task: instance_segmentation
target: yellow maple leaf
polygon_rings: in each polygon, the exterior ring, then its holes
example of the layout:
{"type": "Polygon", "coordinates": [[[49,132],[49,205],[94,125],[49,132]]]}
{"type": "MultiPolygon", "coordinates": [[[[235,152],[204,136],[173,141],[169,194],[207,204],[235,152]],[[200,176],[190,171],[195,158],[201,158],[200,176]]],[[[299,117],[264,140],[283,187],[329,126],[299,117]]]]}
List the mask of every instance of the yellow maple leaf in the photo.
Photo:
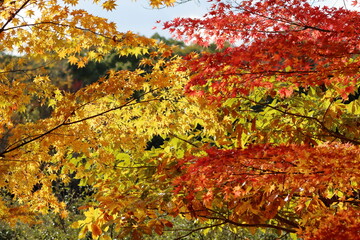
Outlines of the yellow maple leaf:
{"type": "Polygon", "coordinates": [[[102,5],[102,7],[108,11],[111,11],[115,9],[117,5],[115,1],[116,0],[107,0],[109,1],[105,1],[102,5]]]}
{"type": "Polygon", "coordinates": [[[85,67],[85,65],[84,61],[79,61],[77,64],[78,69],[79,68],[81,68],[85,67]]]}
{"type": "Polygon", "coordinates": [[[59,58],[61,59],[65,58],[67,53],[65,52],[67,51],[62,50],[64,51],[60,51],[58,54],[59,58]]]}
{"type": "Polygon", "coordinates": [[[26,16],[30,17],[34,15],[34,11],[32,10],[27,10],[26,12],[26,16]]]}
{"type": "Polygon", "coordinates": [[[64,0],[64,2],[70,4],[74,6],[78,4],[78,0],[64,0]]]}
{"type": "Polygon", "coordinates": [[[68,58],[68,62],[72,65],[73,65],[77,64],[78,60],[78,58],[74,56],[69,56],[68,58]]]}

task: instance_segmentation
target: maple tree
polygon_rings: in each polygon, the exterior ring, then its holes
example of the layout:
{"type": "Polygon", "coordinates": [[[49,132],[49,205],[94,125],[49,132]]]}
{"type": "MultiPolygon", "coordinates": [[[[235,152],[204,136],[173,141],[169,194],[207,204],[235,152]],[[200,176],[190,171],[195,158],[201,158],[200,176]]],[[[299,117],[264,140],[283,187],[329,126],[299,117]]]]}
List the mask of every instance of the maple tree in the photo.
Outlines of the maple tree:
{"type": "MultiPolygon", "coordinates": [[[[127,32],[123,33],[117,31],[115,24],[72,7],[77,1],[25,1],[2,1],[1,6],[1,52],[14,53],[19,57],[10,57],[1,63],[0,97],[1,133],[0,153],[1,171],[1,186],[0,217],[5,223],[14,224],[19,220],[26,223],[36,223],[38,214],[56,213],[65,218],[68,214],[66,203],[57,195],[56,188],[61,183],[65,185],[76,179],[80,180],[79,185],[93,187],[93,201],[81,208],[86,218],[72,225],[81,229],[78,238],[83,238],[90,232],[93,238],[108,239],[114,231],[118,237],[129,234],[136,239],[143,234],[162,233],[165,227],[171,227],[171,222],[158,215],[157,204],[165,204],[164,194],[171,191],[170,181],[159,182],[159,177],[154,177],[158,163],[161,168],[161,158],[156,158],[160,153],[155,150],[146,152],[149,142],[156,136],[177,139],[194,128],[196,122],[203,118],[212,119],[211,114],[207,117],[201,117],[199,106],[183,96],[183,88],[186,81],[186,73],[176,71],[183,60],[172,55],[172,49],[163,43],[127,32]],[[81,69],[90,61],[101,61],[110,51],[122,56],[145,56],[136,70],[110,71],[96,82],[74,92],[65,91],[56,84],[62,82],[52,72],[52,66],[64,59],[81,69]],[[111,224],[112,233],[107,234],[111,224]],[[35,114],[41,110],[45,114],[35,114]]],[[[94,1],[107,10],[115,9],[115,1],[94,1]]],[[[161,4],[170,5],[173,1],[149,1],[155,7],[161,4]]],[[[170,149],[169,155],[182,154],[170,149]]]]}
{"type": "Polygon", "coordinates": [[[234,45],[216,54],[190,54],[181,70],[190,72],[190,80],[186,86],[186,93],[197,97],[204,108],[217,108],[219,120],[227,130],[214,137],[211,145],[203,156],[189,155],[176,166],[183,171],[174,181],[179,206],[185,206],[191,216],[204,220],[214,220],[219,223],[252,228],[272,228],[297,235],[306,239],[358,239],[360,235],[359,228],[359,128],[359,51],[357,40],[359,30],[356,23],[360,20],[359,12],[342,8],[319,7],[302,0],[286,1],[269,0],[232,2],[214,1],[211,10],[202,18],[179,18],[164,24],[168,29],[180,38],[206,45],[214,41],[220,48],[227,41],[234,45]]]}
{"type": "MultiPolygon", "coordinates": [[[[357,40],[360,17],[358,11],[314,6],[302,0],[278,0],[227,2],[216,0],[207,15],[200,19],[181,18],[165,23],[165,27],[178,36],[205,46],[215,42],[220,51],[194,52],[183,58],[173,55],[173,49],[162,42],[133,34],[118,32],[115,24],[73,7],[78,1],[25,0],[2,2],[0,34],[2,52],[16,52],[19,56],[2,61],[0,76],[0,140],[0,185],[3,197],[0,201],[0,219],[8,223],[25,222],[34,223],[38,214],[57,213],[64,218],[68,215],[66,205],[56,194],[55,183],[68,184],[74,179],[79,180],[78,186],[92,187],[91,200],[81,207],[85,217],[71,225],[80,229],[79,238],[109,239],[129,236],[135,240],[155,233],[161,235],[174,226],[173,218],[196,219],[205,225],[188,232],[205,231],[227,225],[235,232],[240,228],[246,228],[253,232],[260,228],[275,229],[281,234],[308,239],[359,239],[359,126],[360,102],[357,91],[359,86],[358,76],[359,56],[357,40]],[[70,93],[59,87],[57,76],[51,74],[51,67],[63,58],[79,69],[92,61],[99,62],[109,53],[135,57],[141,56],[138,68],[130,70],[111,70],[97,81],[70,93]],[[163,144],[154,148],[149,144],[155,137],[162,138],[163,144]],[[43,109],[45,114],[31,115],[34,108],[43,109]],[[29,67],[29,62],[36,63],[38,67],[29,67]]],[[[94,1],[108,11],[116,8],[116,0],[94,1]]],[[[173,1],[149,1],[151,6],[172,5],[173,1]]]]}

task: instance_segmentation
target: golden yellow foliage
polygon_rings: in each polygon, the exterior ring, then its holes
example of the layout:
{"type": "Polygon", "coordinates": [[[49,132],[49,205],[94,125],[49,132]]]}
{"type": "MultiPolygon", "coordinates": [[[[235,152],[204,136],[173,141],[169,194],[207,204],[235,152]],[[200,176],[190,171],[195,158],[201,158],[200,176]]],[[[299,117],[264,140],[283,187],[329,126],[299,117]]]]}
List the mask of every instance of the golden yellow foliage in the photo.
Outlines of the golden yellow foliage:
{"type": "MultiPolygon", "coordinates": [[[[0,52],[15,52],[18,56],[2,62],[0,73],[0,185],[6,194],[11,194],[14,205],[0,199],[0,219],[12,224],[19,220],[30,222],[36,214],[45,214],[52,211],[66,218],[65,204],[58,201],[52,190],[52,183],[58,181],[68,184],[70,174],[81,180],[81,184],[94,186],[96,193],[93,205],[85,213],[85,219],[73,225],[81,229],[80,238],[90,231],[95,238],[109,239],[103,233],[109,221],[115,223],[118,234],[123,234],[129,226],[135,230],[126,232],[137,238],[142,231],[148,234],[153,232],[162,233],[164,227],[172,224],[158,218],[155,208],[163,203],[163,195],[156,193],[155,188],[165,192],[169,190],[167,181],[149,177],[156,172],[156,165],[164,161],[156,150],[146,152],[147,143],[156,135],[175,139],[174,146],[181,146],[182,151],[169,146],[166,151],[169,156],[183,156],[185,151],[191,150],[190,140],[180,141],[181,137],[194,130],[199,121],[204,126],[219,127],[213,113],[208,113],[189,98],[183,97],[183,87],[187,79],[186,73],[176,71],[182,64],[182,59],[171,56],[171,49],[162,43],[128,32],[118,32],[115,24],[106,19],[94,16],[82,10],[73,10],[70,6],[76,5],[78,1],[68,0],[62,2],[55,0],[24,0],[20,1],[6,1],[1,5],[0,22],[0,52]],[[150,71],[143,68],[133,71],[110,71],[107,77],[74,93],[62,90],[53,83],[48,69],[62,59],[67,59],[69,63],[81,68],[90,61],[101,61],[111,50],[123,55],[149,55],[142,62],[150,71]],[[28,116],[35,109],[46,109],[47,113],[33,119],[28,116]],[[44,62],[49,65],[33,69],[28,67],[30,63],[44,62]],[[146,188],[152,184],[152,191],[146,188]],[[147,223],[148,218],[155,220],[147,223]]],[[[116,1],[94,1],[108,10],[116,8],[116,1]]],[[[150,1],[151,6],[171,5],[174,1],[150,1]]]]}

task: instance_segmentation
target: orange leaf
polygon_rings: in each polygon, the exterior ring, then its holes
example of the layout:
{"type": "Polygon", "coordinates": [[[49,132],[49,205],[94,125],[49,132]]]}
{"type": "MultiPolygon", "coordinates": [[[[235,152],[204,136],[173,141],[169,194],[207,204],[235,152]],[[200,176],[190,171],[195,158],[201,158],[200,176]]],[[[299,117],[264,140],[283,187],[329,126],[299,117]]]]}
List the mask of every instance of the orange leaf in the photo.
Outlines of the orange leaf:
{"type": "Polygon", "coordinates": [[[99,237],[102,233],[102,232],[101,228],[96,224],[94,222],[91,226],[92,237],[95,238],[99,237]]]}

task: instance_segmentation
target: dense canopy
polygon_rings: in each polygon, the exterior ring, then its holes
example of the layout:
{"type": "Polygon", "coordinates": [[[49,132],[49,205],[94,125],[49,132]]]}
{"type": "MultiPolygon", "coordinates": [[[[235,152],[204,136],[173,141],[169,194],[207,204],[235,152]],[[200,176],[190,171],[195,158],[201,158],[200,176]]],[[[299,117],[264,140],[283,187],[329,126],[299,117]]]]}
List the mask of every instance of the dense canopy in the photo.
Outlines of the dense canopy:
{"type": "MultiPolygon", "coordinates": [[[[206,235],[211,230],[230,229],[233,235],[244,229],[255,236],[265,229],[273,230],[277,237],[311,239],[360,239],[360,147],[359,53],[360,13],[354,0],[353,9],[320,6],[304,0],[225,1],[216,0],[203,18],[178,18],[163,24],[176,38],[205,47],[194,47],[197,51],[181,56],[182,51],[158,39],[151,39],[128,32],[118,32],[115,23],[74,8],[77,0],[29,0],[15,1],[5,0],[0,3],[0,59],[0,220],[13,226],[19,221],[32,224],[42,215],[57,214],[64,220],[75,211],[83,216],[73,221],[71,227],[79,229],[79,238],[108,239],[142,239],[149,235],[162,235],[182,231],[181,239],[199,231],[206,235]],[[66,61],[75,73],[92,64],[105,61],[115,54],[124,62],[108,69],[97,81],[89,80],[81,83],[67,74],[66,61]],[[62,195],[76,192],[79,208],[62,195]],[[185,219],[197,227],[183,229],[179,224],[185,219]],[[217,51],[205,48],[214,43],[217,51]]],[[[116,0],[96,1],[106,10],[116,10],[116,0]]],[[[152,7],[173,6],[174,0],[148,1],[152,7]]]]}

